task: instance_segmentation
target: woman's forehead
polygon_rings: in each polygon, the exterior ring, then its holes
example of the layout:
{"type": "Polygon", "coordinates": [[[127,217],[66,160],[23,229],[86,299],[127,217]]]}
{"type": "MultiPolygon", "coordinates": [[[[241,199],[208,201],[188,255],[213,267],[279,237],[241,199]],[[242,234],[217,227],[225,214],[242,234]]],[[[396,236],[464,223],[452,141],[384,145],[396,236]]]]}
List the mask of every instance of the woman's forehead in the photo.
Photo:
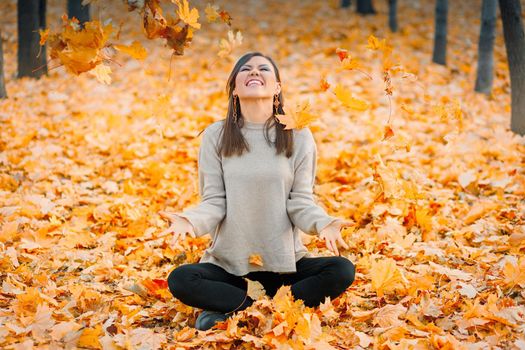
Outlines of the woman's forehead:
{"type": "Polygon", "coordinates": [[[269,60],[264,57],[260,56],[255,56],[251,58],[243,65],[264,64],[268,64],[266,65],[271,66],[271,64],[269,60]]]}

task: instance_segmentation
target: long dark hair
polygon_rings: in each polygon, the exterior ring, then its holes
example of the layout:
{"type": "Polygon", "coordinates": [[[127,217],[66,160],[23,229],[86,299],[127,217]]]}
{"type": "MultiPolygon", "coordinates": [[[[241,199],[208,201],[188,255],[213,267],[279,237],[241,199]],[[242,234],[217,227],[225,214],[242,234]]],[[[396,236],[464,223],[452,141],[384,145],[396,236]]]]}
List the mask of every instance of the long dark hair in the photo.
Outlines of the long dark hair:
{"type": "MultiPolygon", "coordinates": [[[[237,97],[234,101],[233,92],[237,75],[243,65],[254,56],[261,56],[266,58],[270,61],[274,68],[277,82],[281,82],[279,71],[274,61],[269,57],[259,52],[250,52],[245,54],[238,60],[229,76],[226,86],[226,91],[228,98],[228,109],[224,124],[221,132],[222,136],[219,146],[219,151],[224,157],[228,157],[234,154],[241,156],[245,150],[249,152],[249,146],[241,132],[244,123],[244,119],[240,111],[240,103],[237,97]],[[236,109],[237,115],[237,123],[234,117],[234,108],[236,109]]],[[[286,151],[286,157],[291,157],[293,150],[293,129],[284,130],[285,126],[278,121],[276,114],[285,114],[283,107],[284,101],[281,90],[277,99],[279,103],[277,107],[273,106],[273,116],[267,119],[264,126],[264,134],[267,142],[271,146],[273,142],[269,140],[269,128],[275,124],[275,146],[277,155],[286,151]]]]}

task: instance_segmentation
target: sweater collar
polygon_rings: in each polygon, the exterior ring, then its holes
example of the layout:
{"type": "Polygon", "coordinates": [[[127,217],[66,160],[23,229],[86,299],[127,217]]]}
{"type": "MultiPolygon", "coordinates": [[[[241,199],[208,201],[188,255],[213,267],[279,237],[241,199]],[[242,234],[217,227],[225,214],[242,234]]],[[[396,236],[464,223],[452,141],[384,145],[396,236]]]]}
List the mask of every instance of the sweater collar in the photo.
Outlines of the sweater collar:
{"type": "MultiPolygon", "coordinates": [[[[256,130],[263,130],[264,128],[265,122],[260,123],[248,121],[249,120],[244,119],[244,123],[243,128],[251,129],[256,130]]],[[[272,123],[271,122],[270,127],[272,127],[274,123],[272,123]]]]}

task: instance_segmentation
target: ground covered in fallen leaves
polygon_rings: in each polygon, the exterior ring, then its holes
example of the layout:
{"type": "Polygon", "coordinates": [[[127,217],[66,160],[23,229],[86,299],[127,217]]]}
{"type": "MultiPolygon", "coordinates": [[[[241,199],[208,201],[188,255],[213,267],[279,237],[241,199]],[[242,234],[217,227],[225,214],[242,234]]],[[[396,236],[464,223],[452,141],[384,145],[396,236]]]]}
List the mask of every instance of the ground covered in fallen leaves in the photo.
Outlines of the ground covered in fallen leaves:
{"type": "MultiPolygon", "coordinates": [[[[378,16],[360,17],[353,12],[337,9],[338,1],[256,1],[220,2],[233,18],[233,26],[242,32],[244,42],[227,57],[218,56],[220,38],[227,38],[225,25],[202,22],[184,56],[173,58],[170,81],[168,77],[171,51],[159,40],[149,41],[141,34],[140,19],[117,0],[94,12],[103,19],[124,20],[121,35],[124,41],[140,40],[149,53],[143,63],[121,55],[112,65],[112,83],[106,86],[89,74],[74,76],[57,67],[40,80],[16,79],[16,1],[7,1],[0,4],[8,99],[0,102],[0,347],[19,349],[43,348],[136,349],[172,348],[261,349],[483,349],[488,348],[525,349],[525,256],[525,205],[524,138],[510,133],[510,88],[501,25],[498,21],[494,90],[490,97],[474,93],[479,19],[481,1],[455,2],[449,20],[448,67],[432,64],[433,2],[399,2],[399,34],[388,33],[386,2],[376,1],[378,16]],[[165,277],[178,264],[197,262],[210,241],[209,236],[188,239],[170,246],[170,237],[159,234],[167,227],[158,210],[178,210],[198,203],[197,172],[198,132],[212,122],[224,118],[227,104],[224,87],[236,57],[255,49],[271,55],[280,67],[285,104],[307,99],[318,118],[310,124],[319,148],[316,193],[319,202],[330,214],[355,220],[355,227],[344,229],[343,236],[351,249],[340,251],[357,265],[354,284],[339,297],[312,309],[293,299],[286,286],[271,300],[266,295],[216,328],[205,332],[192,328],[199,311],[174,299],[166,288],[165,277]],[[369,35],[385,39],[393,47],[392,58],[414,74],[393,76],[391,100],[385,93],[379,52],[366,48],[369,35]],[[341,84],[370,106],[365,111],[347,107],[322,81],[323,75],[330,86],[341,84]],[[337,48],[344,49],[363,64],[362,71],[338,71],[337,48]]],[[[48,25],[58,31],[64,9],[63,1],[48,1],[48,25]]],[[[314,255],[331,255],[321,240],[305,235],[305,242],[314,255]]],[[[204,15],[205,1],[190,2],[204,15]]]]}

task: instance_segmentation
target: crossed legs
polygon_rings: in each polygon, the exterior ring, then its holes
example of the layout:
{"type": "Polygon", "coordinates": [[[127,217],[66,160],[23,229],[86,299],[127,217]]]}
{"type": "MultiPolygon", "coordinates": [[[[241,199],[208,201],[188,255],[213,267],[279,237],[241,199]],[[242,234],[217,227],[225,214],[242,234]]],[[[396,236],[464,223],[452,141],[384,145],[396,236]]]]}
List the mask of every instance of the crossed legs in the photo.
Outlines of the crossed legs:
{"type": "Polygon", "coordinates": [[[268,296],[273,297],[281,285],[290,285],[292,294],[295,299],[302,299],[305,305],[311,307],[317,306],[325,300],[326,296],[330,296],[332,300],[343,293],[353,282],[355,277],[355,267],[351,261],[344,257],[338,256],[328,257],[302,257],[296,264],[297,273],[281,274],[269,271],[261,271],[251,272],[244,276],[238,276],[231,274],[219,266],[211,263],[197,263],[180,265],[171,272],[168,277],[168,284],[170,292],[184,304],[194,307],[226,313],[246,308],[253,303],[252,299],[246,296],[247,284],[243,277],[260,282],[264,287],[268,296]]]}

